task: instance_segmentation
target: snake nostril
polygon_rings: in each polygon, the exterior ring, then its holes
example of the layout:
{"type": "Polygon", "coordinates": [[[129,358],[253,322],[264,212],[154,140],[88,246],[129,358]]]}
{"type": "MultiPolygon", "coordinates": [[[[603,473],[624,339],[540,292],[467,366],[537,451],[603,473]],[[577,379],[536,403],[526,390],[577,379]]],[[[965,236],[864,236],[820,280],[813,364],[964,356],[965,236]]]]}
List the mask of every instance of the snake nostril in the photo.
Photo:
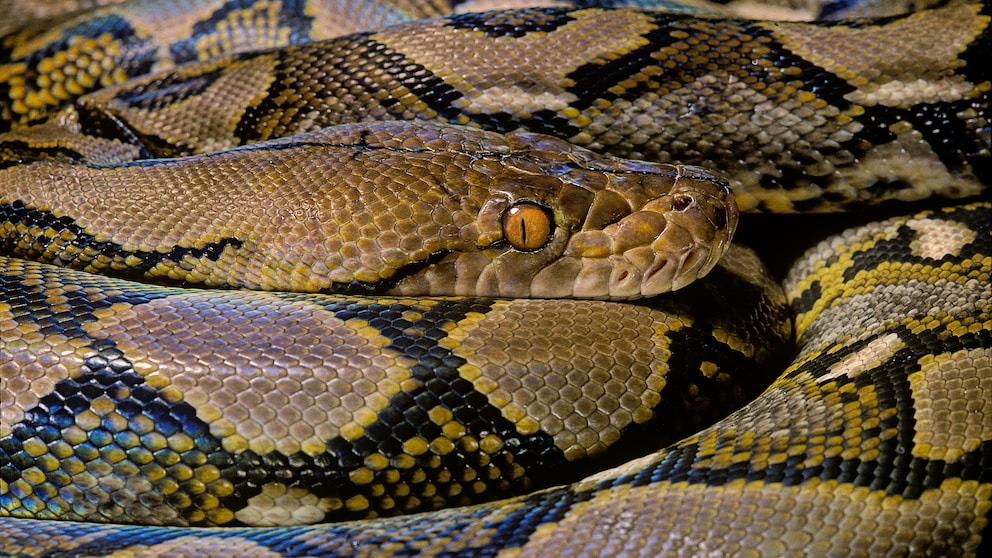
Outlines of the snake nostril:
{"type": "Polygon", "coordinates": [[[673,209],[677,211],[684,211],[692,205],[693,201],[691,197],[684,195],[675,195],[673,198],[672,205],[673,209]]]}

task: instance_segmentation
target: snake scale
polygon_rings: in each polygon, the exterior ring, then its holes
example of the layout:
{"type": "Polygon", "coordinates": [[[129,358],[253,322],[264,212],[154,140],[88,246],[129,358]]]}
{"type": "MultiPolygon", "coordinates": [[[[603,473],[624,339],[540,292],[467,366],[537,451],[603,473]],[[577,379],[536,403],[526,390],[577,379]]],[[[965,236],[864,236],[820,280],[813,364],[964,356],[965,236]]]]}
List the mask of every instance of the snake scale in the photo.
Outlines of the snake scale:
{"type": "Polygon", "coordinates": [[[443,3],[222,0],[135,1],[8,29],[0,42],[0,522],[0,556],[805,555],[982,556],[992,552],[992,224],[989,103],[992,5],[968,0],[871,20],[797,22],[740,20],[694,2],[673,13],[617,8],[537,8],[442,15],[443,3]],[[336,3],[355,18],[321,17],[336,3]],[[786,231],[747,231],[785,222],[786,231]]]}

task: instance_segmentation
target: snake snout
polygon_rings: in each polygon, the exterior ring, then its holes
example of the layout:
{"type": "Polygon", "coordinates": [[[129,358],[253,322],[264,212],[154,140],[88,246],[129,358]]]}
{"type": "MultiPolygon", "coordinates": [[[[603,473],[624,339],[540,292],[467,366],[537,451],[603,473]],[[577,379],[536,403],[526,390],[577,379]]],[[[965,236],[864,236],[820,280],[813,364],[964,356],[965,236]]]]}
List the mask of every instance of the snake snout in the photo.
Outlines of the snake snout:
{"type": "Polygon", "coordinates": [[[737,207],[727,182],[703,170],[690,167],[677,167],[674,181],[664,193],[658,194],[601,229],[580,231],[571,238],[566,255],[582,263],[575,277],[573,296],[593,298],[628,299],[657,295],[681,288],[709,272],[727,248],[737,223],[737,207]]]}
{"type": "Polygon", "coordinates": [[[668,222],[668,228],[651,244],[660,261],[663,255],[667,255],[667,260],[658,262],[645,277],[644,291],[649,292],[680,289],[693,281],[706,275],[723,255],[729,246],[738,221],[738,208],[732,191],[727,181],[707,171],[693,167],[679,167],[681,175],[669,195],[648,204],[664,214],[668,222]]]}

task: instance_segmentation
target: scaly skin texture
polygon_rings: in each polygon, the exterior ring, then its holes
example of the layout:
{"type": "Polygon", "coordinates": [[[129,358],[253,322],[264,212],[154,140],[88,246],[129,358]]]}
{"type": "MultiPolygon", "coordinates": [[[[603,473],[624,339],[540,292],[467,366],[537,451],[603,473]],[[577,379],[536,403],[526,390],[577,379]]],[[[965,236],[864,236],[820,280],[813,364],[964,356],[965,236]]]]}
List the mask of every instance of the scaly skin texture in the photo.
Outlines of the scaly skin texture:
{"type": "MultiPolygon", "coordinates": [[[[870,23],[779,23],[663,16],[641,11],[551,10],[456,16],[315,44],[211,60],[79,97],[45,124],[16,123],[0,139],[0,193],[12,196],[2,225],[24,246],[3,248],[0,258],[0,377],[4,384],[0,434],[0,550],[25,555],[503,555],[987,555],[992,504],[992,236],[990,203],[943,207],[944,199],[984,194],[989,184],[989,4],[957,2],[945,9],[870,23]],[[264,140],[344,121],[423,118],[508,132],[522,126],[609,153],[724,168],[746,211],[807,211],[926,199],[928,210],[852,228],[817,245],[792,265],[781,289],[750,252],[733,245],[710,275],[675,294],[628,303],[599,301],[405,297],[211,291],[130,282],[13,258],[35,251],[59,263],[58,251],[120,276],[139,260],[134,252],[113,260],[77,243],[78,218],[110,223],[122,213],[107,207],[116,197],[86,191],[122,181],[153,185],[128,195],[154,197],[161,182],[137,171],[169,169],[204,193],[203,161],[271,162],[274,154],[264,140]],[[747,405],[698,433],[696,424],[722,416],[762,390],[756,384],[770,374],[779,378],[747,405]],[[587,476],[588,469],[615,452],[621,465],[587,476]],[[212,154],[160,162],[141,159],[200,152],[212,154]],[[42,201],[82,186],[74,201],[42,201]]],[[[433,139],[395,154],[429,162],[404,178],[439,176],[468,151],[421,149],[447,133],[529,146],[534,159],[473,154],[481,165],[566,184],[553,191],[599,191],[589,204],[537,196],[537,225],[500,206],[471,230],[473,238],[534,236],[544,217],[583,213],[585,222],[568,240],[599,249],[657,233],[649,218],[635,218],[614,237],[604,231],[631,206],[621,179],[649,168],[667,192],[685,177],[712,188],[715,179],[699,170],[601,158],[540,136],[485,136],[441,126],[373,123],[323,133],[428,130],[433,139]]],[[[169,255],[217,241],[203,224],[175,231],[171,223],[215,209],[202,200],[149,220],[144,238],[174,238],[156,249],[169,255]]],[[[50,52],[34,58],[51,83],[76,73],[50,52]]],[[[544,289],[575,290],[568,266],[543,276],[544,289]]],[[[381,278],[383,255],[368,232],[347,235],[381,262],[368,266],[381,278]]],[[[444,274],[404,275],[403,292],[414,296],[444,274]]],[[[802,236],[812,246],[823,234],[796,220],[776,240],[802,236]]],[[[685,220],[679,228],[722,229],[731,219],[726,219],[685,220]]],[[[271,196],[298,183],[277,177],[257,194],[271,196]]],[[[247,2],[245,13],[274,14],[275,3],[247,2]]],[[[469,194],[444,215],[487,204],[469,194]]],[[[326,159],[312,153],[285,166],[298,170],[326,159]]],[[[185,256],[174,280],[196,279],[185,256]]],[[[463,175],[446,189],[483,188],[463,175]]],[[[779,255],[780,241],[757,247],[765,258],[779,255]]],[[[367,171],[345,165],[334,177],[347,179],[367,171]]],[[[91,235],[134,234],[96,225],[91,235]]],[[[210,182],[236,176],[223,164],[210,182]]],[[[221,21],[207,12],[189,12],[190,19],[221,21]]],[[[693,205],[674,197],[676,215],[693,205]]],[[[878,207],[859,220],[881,219],[878,207]]]]}
{"type": "Polygon", "coordinates": [[[93,410],[107,420],[67,427],[63,439],[84,433],[103,449],[96,455],[89,442],[58,444],[31,459],[36,464],[9,485],[11,493],[25,496],[5,511],[14,515],[57,513],[65,519],[101,520],[109,512],[119,521],[162,524],[275,524],[371,517],[482,501],[560,479],[568,463],[597,455],[629,437],[632,424],[672,440],[755,394],[767,377],[760,366],[774,367],[787,353],[792,330],[780,287],[760,280],[761,267],[752,254],[738,249],[713,276],[687,288],[677,299],[653,299],[637,305],[581,300],[406,299],[156,288],[17,260],[4,259],[5,322],[18,325],[4,340],[15,361],[51,362],[43,378],[34,378],[35,365],[3,368],[11,404],[4,407],[3,447],[18,462],[38,449],[37,413],[55,420],[83,394],[104,385],[93,410]],[[64,486],[64,475],[80,464],[96,482],[88,487],[64,486]],[[39,484],[32,471],[54,459],[64,463],[39,484]],[[60,313],[55,329],[44,329],[40,312],[60,313]],[[730,304],[723,292],[733,292],[748,304],[730,304]],[[297,478],[294,489],[286,491],[287,478],[297,478]],[[32,341],[44,333],[46,349],[32,341]],[[148,338],[160,339],[155,349],[145,345],[148,338]],[[59,387],[44,394],[46,381],[59,387]],[[72,311],[59,311],[67,298],[72,311]]]}
{"type": "MultiPolygon", "coordinates": [[[[992,294],[988,282],[992,269],[992,206],[986,203],[895,219],[853,230],[823,242],[797,263],[786,284],[798,321],[799,356],[758,399],[712,427],[656,453],[587,478],[577,484],[494,503],[369,522],[274,529],[178,529],[5,519],[0,539],[4,546],[32,555],[114,555],[227,553],[246,556],[381,555],[385,554],[539,556],[567,550],[601,556],[699,552],[781,554],[833,553],[979,555],[992,498],[988,457],[992,434],[989,403],[992,294]]],[[[307,515],[307,503],[286,496],[280,504],[307,515]]],[[[741,270],[749,266],[738,260],[731,265],[741,270]]],[[[690,321],[671,329],[693,328],[690,321]]]]}
{"type": "Polygon", "coordinates": [[[525,133],[499,134],[412,122],[353,124],[210,155],[116,166],[44,161],[1,168],[0,245],[6,253],[89,271],[182,281],[187,284],[301,292],[382,292],[390,294],[524,297],[639,298],[678,289],[709,271],[729,244],[737,222],[737,208],[726,181],[701,169],[620,160],[597,155],[560,140],[525,133]],[[504,213],[518,207],[533,207],[549,225],[543,234],[531,225],[531,246],[518,247],[505,231],[504,213]]]}
{"type": "MultiPolygon", "coordinates": [[[[974,3],[883,20],[878,25],[705,19],[632,10],[580,10],[548,9],[487,16],[468,14],[407,24],[385,30],[257,53],[222,57],[107,88],[75,101],[51,132],[32,132],[34,156],[46,156],[66,136],[65,128],[120,139],[133,145],[128,157],[169,156],[220,149],[351,121],[426,118],[502,131],[524,128],[561,137],[581,146],[622,157],[713,168],[729,174],[742,211],[824,211],[895,200],[910,201],[938,197],[960,198],[980,194],[990,180],[989,69],[982,63],[990,49],[989,5],[974,3]]],[[[53,65],[38,63],[39,73],[53,65]]]]}

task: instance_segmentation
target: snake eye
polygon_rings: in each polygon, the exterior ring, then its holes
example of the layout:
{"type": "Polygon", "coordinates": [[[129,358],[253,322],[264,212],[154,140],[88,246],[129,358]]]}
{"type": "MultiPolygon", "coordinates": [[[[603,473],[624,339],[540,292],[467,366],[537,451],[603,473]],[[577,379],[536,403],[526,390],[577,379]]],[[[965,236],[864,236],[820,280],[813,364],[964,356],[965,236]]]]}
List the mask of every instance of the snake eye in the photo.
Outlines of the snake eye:
{"type": "Polygon", "coordinates": [[[502,226],[504,237],[513,248],[522,251],[534,251],[539,249],[546,243],[552,232],[552,225],[550,215],[546,209],[534,203],[522,202],[508,209],[502,216],[502,226]]]}

